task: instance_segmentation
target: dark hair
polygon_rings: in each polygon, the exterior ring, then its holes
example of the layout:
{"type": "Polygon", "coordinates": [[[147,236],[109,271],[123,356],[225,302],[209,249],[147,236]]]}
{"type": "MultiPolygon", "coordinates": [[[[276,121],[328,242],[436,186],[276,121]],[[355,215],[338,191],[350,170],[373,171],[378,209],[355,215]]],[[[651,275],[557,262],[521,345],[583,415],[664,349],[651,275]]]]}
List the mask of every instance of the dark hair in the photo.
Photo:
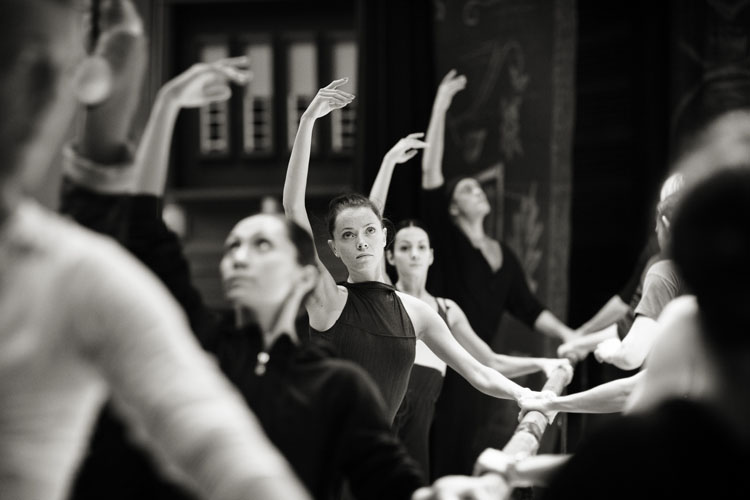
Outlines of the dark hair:
{"type": "Polygon", "coordinates": [[[326,222],[329,234],[333,239],[336,220],[339,214],[344,210],[350,208],[356,208],[365,207],[370,209],[375,214],[379,221],[383,222],[382,214],[375,204],[368,198],[358,193],[346,193],[335,197],[330,201],[326,218],[326,222]]]}
{"type": "Polygon", "coordinates": [[[456,188],[461,181],[465,179],[475,179],[471,176],[464,175],[462,176],[456,176],[452,178],[445,182],[444,188],[444,192],[445,198],[449,206],[453,200],[456,188]]]}
{"type": "Polygon", "coordinates": [[[316,252],[313,238],[310,233],[297,223],[289,219],[282,214],[269,214],[283,221],[287,231],[287,235],[297,250],[297,261],[301,266],[316,265],[316,252]]]}
{"type": "Polygon", "coordinates": [[[750,348],[750,250],[750,165],[741,169],[723,169],[697,185],[685,194],[675,214],[671,227],[672,240],[670,252],[686,284],[696,296],[709,343],[727,353],[737,348],[750,348]]]}
{"type": "MultiPolygon", "coordinates": [[[[420,220],[411,218],[409,219],[405,219],[399,222],[395,227],[393,234],[393,238],[388,248],[392,250],[392,247],[395,243],[396,238],[399,232],[403,229],[410,227],[416,227],[422,229],[427,235],[428,239],[431,243],[431,237],[430,233],[427,228],[420,220]]],[[[430,247],[432,246],[430,242],[430,247]]]]}
{"type": "Polygon", "coordinates": [[[4,0],[0,5],[0,107],[3,111],[0,121],[0,181],[7,177],[17,165],[19,155],[32,136],[42,114],[51,101],[62,69],[53,58],[43,32],[39,29],[28,29],[39,24],[39,9],[46,5],[54,5],[64,8],[73,8],[72,0],[4,0]]]}

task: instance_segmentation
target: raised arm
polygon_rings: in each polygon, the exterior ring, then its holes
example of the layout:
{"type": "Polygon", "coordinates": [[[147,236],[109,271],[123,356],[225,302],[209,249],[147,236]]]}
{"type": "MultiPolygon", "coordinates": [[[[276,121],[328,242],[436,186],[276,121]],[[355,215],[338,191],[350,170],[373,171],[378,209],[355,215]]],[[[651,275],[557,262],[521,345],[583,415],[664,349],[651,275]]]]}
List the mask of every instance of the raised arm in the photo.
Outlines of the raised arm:
{"type": "MultiPolygon", "coordinates": [[[[354,99],[352,95],[337,88],[347,83],[348,77],[331,82],[327,87],[320,89],[302,116],[292,149],[287,170],[283,191],[283,205],[286,216],[313,234],[306,209],[305,198],[313,131],[315,120],[349,104],[354,99]]],[[[320,331],[330,328],[343,305],[346,298],[339,289],[330,273],[320,260],[316,248],[316,261],[321,274],[317,284],[311,296],[305,303],[311,326],[320,331]]]]}
{"type": "Polygon", "coordinates": [[[394,168],[398,164],[406,162],[415,156],[420,148],[424,148],[428,145],[420,139],[425,135],[422,133],[412,133],[398,141],[386,154],[383,159],[379,170],[370,192],[369,198],[374,203],[381,213],[384,213],[388,192],[394,168]]]}
{"type": "Polygon", "coordinates": [[[447,301],[448,309],[448,318],[451,332],[461,346],[479,362],[499,372],[507,377],[512,378],[540,371],[550,373],[560,366],[564,366],[569,370],[572,378],[572,367],[567,359],[541,358],[511,356],[495,353],[474,331],[461,308],[453,300],[447,301]]]}
{"type": "Polygon", "coordinates": [[[247,68],[249,60],[246,56],[229,58],[210,63],[197,63],[181,74],[164,84],[157,94],[150,116],[140,141],[134,164],[135,171],[134,192],[162,196],[165,189],[169,163],[169,156],[175,122],[180,109],[201,107],[209,104],[228,100],[231,96],[230,82],[243,85],[250,81],[251,75],[247,68]]]}
{"type": "Polygon", "coordinates": [[[445,75],[438,88],[434,102],[425,141],[428,145],[425,149],[422,162],[422,189],[433,189],[443,185],[444,181],[442,170],[446,113],[451,104],[454,95],[466,86],[466,77],[462,75],[457,76],[456,71],[452,70],[445,75]]]}
{"type": "Polygon", "coordinates": [[[429,348],[436,355],[462,376],[473,386],[480,391],[496,398],[517,400],[524,395],[531,395],[533,391],[522,387],[496,371],[480,363],[465,350],[452,335],[448,327],[438,314],[424,302],[407,294],[398,292],[401,299],[413,323],[418,336],[429,348]]]}
{"type": "Polygon", "coordinates": [[[87,106],[81,117],[75,147],[81,155],[97,163],[110,164],[131,160],[127,145],[132,123],[140,98],[146,66],[148,62],[148,46],[143,30],[141,18],[131,0],[113,0],[102,3],[98,27],[101,33],[94,48],[93,53],[105,60],[112,72],[112,87],[108,97],[105,101],[94,106],[87,106]]]}
{"type": "Polygon", "coordinates": [[[286,216],[313,234],[306,209],[305,198],[314,123],[318,119],[328,114],[335,109],[342,108],[354,100],[353,95],[337,89],[348,82],[348,77],[331,82],[327,87],[320,89],[300,119],[299,127],[295,138],[290,157],[283,190],[283,204],[286,216]]]}

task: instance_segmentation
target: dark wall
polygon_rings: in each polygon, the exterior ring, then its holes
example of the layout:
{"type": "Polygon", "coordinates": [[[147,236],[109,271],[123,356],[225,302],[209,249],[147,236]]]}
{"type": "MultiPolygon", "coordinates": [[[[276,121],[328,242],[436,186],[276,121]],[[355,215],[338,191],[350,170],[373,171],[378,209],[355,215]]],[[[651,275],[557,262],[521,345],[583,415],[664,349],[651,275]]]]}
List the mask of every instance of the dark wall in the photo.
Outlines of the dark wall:
{"type": "Polygon", "coordinates": [[[578,0],[578,32],[576,114],[573,154],[572,241],[570,268],[569,322],[576,327],[589,317],[626,282],[639,253],[653,229],[652,215],[660,181],[667,171],[669,128],[669,15],[667,2],[650,2],[578,0]]]}

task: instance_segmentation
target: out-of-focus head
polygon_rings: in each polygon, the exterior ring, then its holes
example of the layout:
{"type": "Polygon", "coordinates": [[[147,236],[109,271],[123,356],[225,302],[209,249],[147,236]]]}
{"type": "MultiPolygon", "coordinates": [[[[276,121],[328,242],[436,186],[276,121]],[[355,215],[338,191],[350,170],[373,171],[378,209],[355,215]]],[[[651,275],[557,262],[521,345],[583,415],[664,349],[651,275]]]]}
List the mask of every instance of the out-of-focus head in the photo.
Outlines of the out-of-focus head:
{"type": "Polygon", "coordinates": [[[294,286],[309,285],[317,279],[318,274],[315,262],[315,251],[312,237],[302,227],[278,214],[258,214],[246,218],[237,223],[227,237],[220,269],[225,293],[230,302],[256,311],[262,308],[278,308],[289,295],[294,286]]]}
{"type": "Polygon", "coordinates": [[[490,213],[490,205],[486,195],[479,182],[474,177],[461,177],[453,180],[446,185],[446,193],[448,193],[449,207],[449,214],[453,217],[460,217],[472,219],[483,217],[490,213]]]}
{"type": "Polygon", "coordinates": [[[727,168],[746,167],[750,162],[750,107],[728,111],[716,117],[704,127],[684,141],[683,147],[675,163],[676,169],[684,175],[686,184],[691,185],[710,175],[720,168],[727,168]]]}
{"type": "Polygon", "coordinates": [[[407,274],[415,274],[421,277],[425,276],[434,260],[434,256],[428,232],[419,221],[412,219],[407,219],[398,224],[391,247],[387,251],[388,263],[395,267],[399,276],[407,274]]]}
{"type": "Polygon", "coordinates": [[[330,238],[328,242],[331,249],[335,256],[340,259],[350,272],[355,271],[363,271],[368,272],[379,267],[383,258],[387,234],[379,209],[367,198],[359,194],[353,193],[338,196],[329,203],[327,222],[330,238]]]}
{"type": "Polygon", "coordinates": [[[3,0],[0,4],[0,110],[0,183],[6,183],[17,177],[25,187],[30,189],[39,183],[65,137],[76,106],[73,90],[73,73],[84,56],[82,33],[81,12],[75,0],[3,0]]]}
{"type": "Polygon", "coordinates": [[[721,169],[686,192],[673,218],[671,233],[671,254],[683,278],[690,289],[696,296],[706,328],[708,342],[725,354],[739,349],[750,353],[750,249],[750,167],[738,169],[721,169]]]}
{"type": "Polygon", "coordinates": [[[656,213],[656,230],[659,247],[663,250],[667,248],[669,242],[671,223],[680,198],[680,191],[675,191],[664,198],[657,204],[656,213]]]}
{"type": "Polygon", "coordinates": [[[684,186],[685,182],[683,174],[679,172],[675,172],[668,176],[662,185],[659,198],[660,202],[664,200],[669,196],[681,190],[684,186]]]}

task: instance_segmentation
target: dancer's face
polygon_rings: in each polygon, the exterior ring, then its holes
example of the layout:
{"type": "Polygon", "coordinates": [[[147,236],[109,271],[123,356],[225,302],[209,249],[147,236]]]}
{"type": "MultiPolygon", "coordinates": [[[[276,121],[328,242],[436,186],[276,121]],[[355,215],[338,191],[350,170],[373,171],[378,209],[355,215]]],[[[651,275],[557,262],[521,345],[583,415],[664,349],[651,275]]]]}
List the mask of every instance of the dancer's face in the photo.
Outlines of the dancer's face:
{"type": "Polygon", "coordinates": [[[458,182],[454,190],[450,208],[451,215],[472,218],[486,216],[490,211],[490,206],[486,195],[477,180],[472,178],[465,178],[458,182]]]}
{"type": "Polygon", "coordinates": [[[342,261],[349,271],[368,272],[378,267],[382,259],[386,240],[386,229],[382,227],[382,222],[374,212],[368,207],[356,207],[342,209],[335,220],[333,239],[328,242],[334,254],[342,261]]]}
{"type": "Polygon", "coordinates": [[[388,262],[395,267],[399,276],[404,276],[411,275],[421,278],[425,278],[429,268],[433,261],[433,251],[430,245],[429,238],[426,232],[420,227],[405,227],[399,230],[395,237],[392,250],[388,252],[388,262]]]}
{"type": "Polygon", "coordinates": [[[277,307],[285,300],[292,288],[301,279],[304,267],[297,261],[297,249],[289,237],[287,229],[282,220],[272,215],[258,214],[242,220],[232,230],[226,240],[220,267],[225,295],[233,304],[240,305],[256,311],[262,307],[277,307]]]}

